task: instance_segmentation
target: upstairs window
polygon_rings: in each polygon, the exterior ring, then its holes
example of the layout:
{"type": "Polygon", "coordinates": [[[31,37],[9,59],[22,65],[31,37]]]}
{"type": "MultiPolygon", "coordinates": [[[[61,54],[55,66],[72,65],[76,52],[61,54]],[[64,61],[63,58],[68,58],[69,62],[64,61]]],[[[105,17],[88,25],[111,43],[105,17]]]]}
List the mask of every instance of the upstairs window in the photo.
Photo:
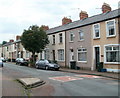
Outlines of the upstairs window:
{"type": "Polygon", "coordinates": [[[111,37],[115,36],[116,32],[115,31],[115,20],[111,20],[106,22],[106,27],[107,37],[111,37]]]}
{"type": "Polygon", "coordinates": [[[53,35],[53,46],[55,43],[55,35],[53,35]]]}
{"type": "Polygon", "coordinates": [[[8,45],[7,47],[7,52],[8,50],[8,45]]]}
{"type": "Polygon", "coordinates": [[[79,36],[80,41],[84,40],[84,32],[81,30],[80,29],[79,36]]]}
{"type": "Polygon", "coordinates": [[[59,35],[59,43],[63,43],[62,33],[60,34],[59,35]]]}
{"type": "Polygon", "coordinates": [[[98,24],[94,24],[93,27],[93,37],[94,39],[99,38],[100,38],[100,25],[98,24]]]}
{"type": "Polygon", "coordinates": [[[70,42],[73,42],[74,35],[73,32],[70,32],[70,42]]]}

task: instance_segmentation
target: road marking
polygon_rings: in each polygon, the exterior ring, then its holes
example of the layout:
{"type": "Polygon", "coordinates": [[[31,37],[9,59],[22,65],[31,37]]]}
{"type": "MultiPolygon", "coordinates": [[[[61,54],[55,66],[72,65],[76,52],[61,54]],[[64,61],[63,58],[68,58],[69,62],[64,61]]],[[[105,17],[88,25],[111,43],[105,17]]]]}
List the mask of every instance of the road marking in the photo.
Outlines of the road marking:
{"type": "Polygon", "coordinates": [[[107,83],[105,84],[115,85],[119,85],[120,83],[116,82],[111,82],[113,83],[107,83]]]}
{"type": "Polygon", "coordinates": [[[101,78],[103,77],[92,75],[74,75],[78,77],[79,77],[92,78],[101,78]]]}
{"type": "Polygon", "coordinates": [[[49,77],[49,79],[50,79],[62,82],[67,82],[69,81],[80,80],[84,78],[80,78],[69,76],[61,76],[57,77],[49,77]]]}

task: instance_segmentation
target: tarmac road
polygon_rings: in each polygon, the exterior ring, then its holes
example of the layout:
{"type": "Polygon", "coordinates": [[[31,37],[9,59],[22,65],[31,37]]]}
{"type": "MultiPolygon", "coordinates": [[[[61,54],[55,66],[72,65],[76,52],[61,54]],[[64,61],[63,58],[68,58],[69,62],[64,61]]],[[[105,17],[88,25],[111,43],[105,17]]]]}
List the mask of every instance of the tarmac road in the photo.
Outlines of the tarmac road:
{"type": "Polygon", "coordinates": [[[82,74],[77,74],[64,72],[47,70],[36,69],[23,66],[16,65],[12,63],[6,63],[4,66],[2,73],[3,74],[2,81],[3,88],[2,89],[3,92],[1,93],[5,96],[27,96],[25,92],[24,94],[24,90],[20,84],[14,81],[12,81],[16,79],[19,78],[37,77],[47,82],[43,85],[39,87],[31,89],[30,90],[28,95],[31,96],[118,96],[118,81],[114,79],[102,77],[86,76],[85,76],[82,74]]]}

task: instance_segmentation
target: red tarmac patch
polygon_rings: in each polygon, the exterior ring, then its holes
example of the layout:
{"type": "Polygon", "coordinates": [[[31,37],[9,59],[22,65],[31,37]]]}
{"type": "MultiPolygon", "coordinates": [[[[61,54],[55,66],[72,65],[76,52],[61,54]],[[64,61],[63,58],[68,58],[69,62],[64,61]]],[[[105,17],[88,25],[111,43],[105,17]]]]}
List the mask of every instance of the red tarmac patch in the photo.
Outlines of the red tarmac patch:
{"type": "Polygon", "coordinates": [[[68,76],[61,76],[57,77],[50,77],[49,79],[60,81],[63,82],[67,82],[69,81],[80,80],[84,78],[80,78],[68,76]]]}
{"type": "Polygon", "coordinates": [[[90,75],[75,75],[75,76],[88,78],[102,78],[100,76],[90,75]]]}

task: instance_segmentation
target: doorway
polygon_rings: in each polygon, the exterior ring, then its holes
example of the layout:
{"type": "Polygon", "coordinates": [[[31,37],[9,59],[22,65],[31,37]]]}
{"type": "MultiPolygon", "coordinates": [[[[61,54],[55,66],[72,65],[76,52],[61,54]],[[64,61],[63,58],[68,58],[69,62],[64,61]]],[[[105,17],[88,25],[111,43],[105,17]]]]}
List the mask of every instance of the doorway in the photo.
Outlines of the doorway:
{"type": "Polygon", "coordinates": [[[70,51],[70,55],[69,53],[70,57],[70,61],[74,61],[74,52],[72,48],[70,51]]]}
{"type": "Polygon", "coordinates": [[[55,61],[55,50],[52,50],[53,56],[53,61],[55,61]]]}
{"type": "Polygon", "coordinates": [[[98,64],[100,61],[100,47],[95,47],[95,62],[96,70],[98,68],[98,64]]]}

